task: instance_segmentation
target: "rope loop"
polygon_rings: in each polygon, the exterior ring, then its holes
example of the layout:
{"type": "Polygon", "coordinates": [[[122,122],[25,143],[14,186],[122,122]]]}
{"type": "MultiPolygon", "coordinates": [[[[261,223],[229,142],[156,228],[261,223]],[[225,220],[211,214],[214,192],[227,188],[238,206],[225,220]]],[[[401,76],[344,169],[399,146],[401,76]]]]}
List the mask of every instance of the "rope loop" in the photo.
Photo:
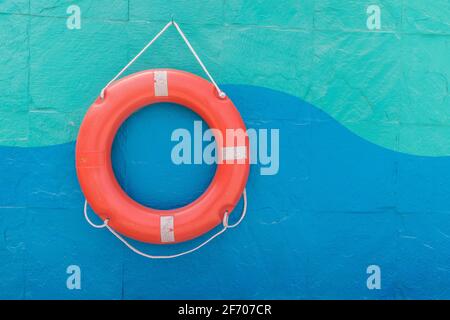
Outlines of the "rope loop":
{"type": "Polygon", "coordinates": [[[106,228],[118,239],[127,247],[132,251],[137,254],[146,258],[151,259],[171,259],[183,256],[194,252],[198,250],[207,244],[230,228],[234,228],[240,224],[246,216],[247,206],[247,202],[246,189],[244,189],[243,194],[243,207],[241,215],[238,221],[234,225],[229,225],[229,213],[227,210],[224,215],[222,222],[223,228],[200,244],[193,248],[183,252],[177,254],[169,255],[151,255],[143,252],[135,247],[124,238],[111,227],[109,225],[109,218],[105,219],[104,223],[100,225],[94,224],[89,218],[87,214],[87,201],[85,200],[84,210],[84,214],[87,221],[90,225],[97,229],[106,228]]]}
{"type": "Polygon", "coordinates": [[[229,212],[227,211],[225,211],[223,219],[222,224],[225,229],[228,229],[229,227],[229,222],[228,224],[229,216],[229,212]]]}
{"type": "Polygon", "coordinates": [[[228,96],[220,88],[204,64],[178,24],[179,23],[175,22],[173,16],[172,16],[170,21],[159,31],[153,39],[149,41],[145,47],[115,76],[112,80],[108,82],[106,86],[101,90],[100,97],[103,101],[105,99],[105,95],[106,89],[124,73],[147,49],[172,25],[174,26],[185,43],[194,57],[217,90],[220,99],[224,99],[228,96]]]}
{"type": "Polygon", "coordinates": [[[103,224],[100,224],[98,225],[92,222],[89,217],[87,211],[87,207],[88,205],[87,200],[85,200],[84,205],[84,215],[86,220],[91,226],[95,228],[100,229],[107,227],[109,220],[109,218],[105,219],[103,222],[103,224]]]}

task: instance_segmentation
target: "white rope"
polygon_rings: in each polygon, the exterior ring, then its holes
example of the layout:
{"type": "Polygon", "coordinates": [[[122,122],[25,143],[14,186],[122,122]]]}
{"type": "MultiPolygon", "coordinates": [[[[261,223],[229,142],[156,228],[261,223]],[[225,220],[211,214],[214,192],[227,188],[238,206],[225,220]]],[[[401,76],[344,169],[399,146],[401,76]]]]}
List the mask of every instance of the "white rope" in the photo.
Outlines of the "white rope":
{"type": "Polygon", "coordinates": [[[242,196],[243,196],[243,208],[242,213],[239,220],[234,224],[230,225],[228,225],[228,228],[234,228],[236,227],[242,222],[246,215],[247,209],[247,198],[246,189],[244,188],[242,196]]]}
{"type": "Polygon", "coordinates": [[[218,92],[220,98],[223,99],[226,97],[226,94],[222,91],[213,78],[188,40],[183,32],[179,26],[176,22],[172,20],[164,26],[161,30],[131,61],[103,88],[100,94],[101,99],[104,99],[106,89],[124,73],[144,52],[165,32],[170,26],[174,25],[176,29],[202,68],[218,92]]]}
{"type": "Polygon", "coordinates": [[[228,220],[228,213],[225,213],[223,221],[223,228],[218,232],[196,247],[192,249],[176,254],[172,255],[164,255],[160,256],[150,255],[141,251],[133,246],[108,225],[106,225],[110,232],[114,235],[123,243],[130,249],[135,253],[146,258],[153,259],[170,259],[179,257],[196,251],[207,244],[214,239],[226,231],[228,227],[225,220],[228,220]]]}
{"type": "Polygon", "coordinates": [[[233,225],[229,225],[228,221],[229,215],[228,211],[225,213],[222,222],[223,228],[219,231],[203,242],[197,246],[193,248],[183,252],[177,254],[169,255],[151,255],[143,252],[138,249],[132,245],[112,228],[108,225],[109,219],[105,219],[104,223],[101,225],[96,225],[92,223],[87,214],[87,201],[85,201],[85,205],[84,209],[85,217],[89,224],[95,228],[106,228],[127,247],[132,251],[137,254],[146,258],[153,259],[171,259],[186,255],[194,252],[198,250],[226,231],[228,229],[237,227],[243,220],[245,218],[247,210],[247,200],[246,189],[244,189],[243,194],[243,208],[240,219],[233,225]]]}
{"type": "Polygon", "coordinates": [[[102,90],[100,96],[103,100],[104,98],[105,90],[116,80],[137,60],[160,36],[172,25],[172,21],[168,23],[163,27],[163,28],[137,55],[119,72],[102,90]]]}
{"type": "Polygon", "coordinates": [[[106,219],[103,224],[97,225],[92,222],[88,216],[87,209],[87,204],[88,206],[87,200],[85,200],[84,207],[84,214],[85,218],[89,224],[93,227],[98,229],[105,228],[107,226],[109,219],[106,219]]]}
{"type": "Polygon", "coordinates": [[[225,99],[226,95],[219,87],[207,69],[196,52],[183,32],[179,26],[174,20],[173,24],[188,47],[208,77],[215,87],[218,92],[220,98],[225,99]]]}

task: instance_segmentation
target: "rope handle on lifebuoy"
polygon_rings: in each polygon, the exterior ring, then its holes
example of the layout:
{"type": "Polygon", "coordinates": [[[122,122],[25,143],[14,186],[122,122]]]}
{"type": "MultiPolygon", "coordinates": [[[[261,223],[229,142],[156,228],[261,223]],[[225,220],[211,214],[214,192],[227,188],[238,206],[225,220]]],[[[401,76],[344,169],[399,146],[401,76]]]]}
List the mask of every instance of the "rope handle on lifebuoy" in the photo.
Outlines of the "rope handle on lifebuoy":
{"type": "Polygon", "coordinates": [[[148,42],[146,46],[125,66],[101,91],[100,95],[101,99],[105,99],[105,93],[107,88],[123,74],[145,51],[172,25],[174,26],[197,61],[216,89],[220,98],[225,100],[226,94],[220,88],[202,61],[178,24],[172,19],[172,20],[168,22],[154,38],[148,42]]]}
{"type": "Polygon", "coordinates": [[[129,248],[133,252],[146,258],[153,259],[170,259],[175,258],[189,254],[194,252],[198,250],[226,231],[228,229],[235,228],[242,222],[246,215],[247,209],[247,199],[246,190],[245,188],[242,195],[243,199],[243,207],[241,215],[238,221],[231,225],[228,222],[229,217],[229,213],[225,212],[222,223],[223,227],[222,229],[197,246],[193,248],[183,252],[177,254],[161,256],[153,255],[148,254],[141,251],[135,247],[108,225],[109,221],[109,218],[105,219],[102,224],[98,225],[93,223],[90,219],[87,212],[87,200],[85,200],[84,209],[84,214],[85,218],[90,225],[95,228],[99,229],[106,228],[117,238],[129,248]]]}

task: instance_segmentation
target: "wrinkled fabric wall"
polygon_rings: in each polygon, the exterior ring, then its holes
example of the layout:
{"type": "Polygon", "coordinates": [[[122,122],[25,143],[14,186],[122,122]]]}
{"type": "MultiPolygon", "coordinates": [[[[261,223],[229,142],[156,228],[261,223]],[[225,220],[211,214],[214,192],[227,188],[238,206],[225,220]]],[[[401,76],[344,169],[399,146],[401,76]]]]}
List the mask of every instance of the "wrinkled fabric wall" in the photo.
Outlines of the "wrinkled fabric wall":
{"type": "MultiPolygon", "coordinates": [[[[422,0],[406,1],[321,0],[261,1],[225,0],[221,1],[99,0],[64,1],[60,0],[4,0],[0,5],[2,30],[1,41],[2,73],[0,81],[6,87],[0,101],[2,117],[0,145],[36,146],[62,143],[74,140],[83,112],[105,83],[115,75],[172,16],[180,23],[212,72],[220,83],[252,84],[280,90],[301,98],[322,109],[364,139],[393,150],[420,155],[450,155],[448,120],[448,81],[449,73],[448,58],[450,29],[448,19],[450,12],[448,1],[440,0],[430,3],[422,0]],[[67,10],[73,3],[81,9],[81,29],[66,28],[67,10]],[[380,29],[373,29],[371,5],[377,5],[380,11],[380,29]]],[[[166,66],[202,73],[174,30],[170,30],[136,65],[133,70],[166,66]]]]}
{"type": "MultiPolygon", "coordinates": [[[[273,1],[225,1],[95,0],[4,0],[0,2],[0,226],[0,297],[24,299],[49,298],[291,298],[449,298],[450,261],[448,257],[450,228],[450,139],[448,86],[450,46],[450,5],[448,1],[339,1],[335,0],[273,1]],[[84,113],[106,83],[174,16],[212,73],[237,106],[249,128],[280,130],[279,169],[276,175],[261,176],[261,164],[252,165],[248,188],[249,204],[248,217],[240,227],[225,234],[199,252],[173,261],[149,261],[133,254],[105,230],[91,229],[82,216],[83,198],[76,177],[74,165],[74,142],[84,113]],[[373,264],[381,268],[381,289],[369,290],[367,268],[373,264]],[[81,272],[81,289],[67,288],[68,266],[78,266],[81,272]],[[77,5],[81,11],[80,29],[70,27],[72,11],[66,12],[71,5],[77,5]],[[371,4],[380,7],[380,28],[370,28],[372,11],[366,12],[371,4]]],[[[200,195],[214,175],[214,167],[206,165],[174,165],[170,160],[171,134],[176,127],[191,130],[197,116],[179,106],[163,105],[138,111],[121,129],[113,147],[114,170],[120,183],[132,198],[148,206],[164,208],[182,206],[200,195]]],[[[204,75],[174,29],[169,29],[129,71],[168,66],[204,75]]],[[[136,244],[140,249],[161,254],[192,248],[198,241],[167,247],[136,244]]]]}

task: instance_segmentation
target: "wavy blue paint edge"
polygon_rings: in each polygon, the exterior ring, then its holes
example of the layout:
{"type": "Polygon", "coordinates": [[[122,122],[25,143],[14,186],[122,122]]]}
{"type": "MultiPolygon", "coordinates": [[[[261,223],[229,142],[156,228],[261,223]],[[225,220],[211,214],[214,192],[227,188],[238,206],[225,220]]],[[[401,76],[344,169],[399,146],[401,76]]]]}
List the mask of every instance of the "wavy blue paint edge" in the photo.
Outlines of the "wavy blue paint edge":
{"type": "MultiPolygon", "coordinates": [[[[355,135],[320,110],[294,97],[272,90],[250,86],[230,85],[224,88],[243,115],[248,127],[280,129],[280,173],[274,176],[260,176],[258,166],[252,167],[248,188],[250,205],[248,218],[241,227],[228,233],[197,254],[174,261],[147,261],[132,254],[105,231],[93,230],[84,222],[81,211],[83,199],[76,178],[74,166],[74,143],[29,149],[0,146],[0,177],[0,229],[3,235],[0,241],[0,297],[5,298],[113,298],[117,299],[144,298],[415,298],[448,297],[450,259],[446,255],[450,246],[450,157],[425,157],[402,154],[374,145],[355,135]],[[82,291],[69,291],[65,286],[65,268],[70,264],[78,264],[82,268],[84,285],[82,291]],[[370,264],[379,264],[383,271],[383,291],[369,291],[365,285],[365,268],[370,264]]],[[[173,183],[178,177],[169,175],[165,181],[150,179],[151,170],[140,172],[137,168],[122,179],[133,181],[135,192],[150,202],[154,200],[148,186],[164,185],[180,198],[194,196],[181,182],[174,190],[173,183]]],[[[150,111],[135,119],[127,130],[128,144],[132,155],[141,157],[139,138],[151,136],[142,132],[142,127],[156,115],[150,111]]],[[[201,166],[195,171],[187,169],[179,172],[186,182],[195,183],[196,173],[205,178],[195,187],[200,190],[212,173],[201,166]]],[[[142,248],[158,253],[181,250],[195,245],[189,243],[167,247],[138,244],[142,248]]],[[[183,121],[187,124],[196,118],[186,114],[183,121]]],[[[125,160],[119,153],[114,156],[117,163],[125,160]]]]}

